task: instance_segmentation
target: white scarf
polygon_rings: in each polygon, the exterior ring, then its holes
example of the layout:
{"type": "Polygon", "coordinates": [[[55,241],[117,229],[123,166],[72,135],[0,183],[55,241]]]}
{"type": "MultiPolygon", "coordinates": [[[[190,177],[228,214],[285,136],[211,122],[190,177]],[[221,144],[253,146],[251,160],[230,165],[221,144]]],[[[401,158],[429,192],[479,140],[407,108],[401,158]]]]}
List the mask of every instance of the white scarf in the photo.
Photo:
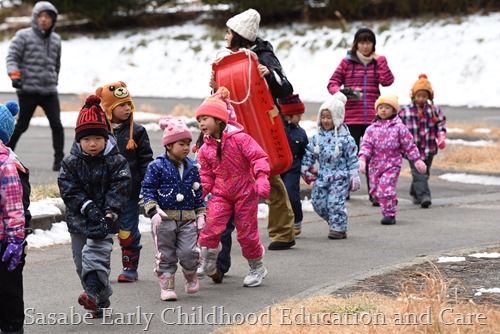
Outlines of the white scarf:
{"type": "Polygon", "coordinates": [[[365,56],[358,50],[357,49],[356,54],[358,58],[365,66],[369,64],[373,59],[373,57],[371,53],[369,57],[365,56]]]}

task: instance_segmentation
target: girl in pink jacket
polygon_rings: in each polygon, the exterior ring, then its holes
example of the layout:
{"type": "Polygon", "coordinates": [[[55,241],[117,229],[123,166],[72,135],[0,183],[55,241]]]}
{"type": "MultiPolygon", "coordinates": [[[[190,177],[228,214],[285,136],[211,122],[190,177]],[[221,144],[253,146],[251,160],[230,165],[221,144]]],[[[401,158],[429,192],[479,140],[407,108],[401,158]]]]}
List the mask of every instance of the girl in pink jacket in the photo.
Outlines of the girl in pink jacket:
{"type": "Polygon", "coordinates": [[[377,115],[374,121],[367,129],[360,148],[359,157],[359,168],[361,173],[365,173],[366,167],[366,161],[369,161],[368,173],[370,185],[369,191],[371,196],[380,203],[381,211],[383,218],[380,223],[386,225],[391,225],[396,223],[396,206],[397,202],[396,191],[396,186],[399,176],[402,164],[402,154],[404,154],[408,160],[414,164],[416,169],[423,175],[426,171],[426,165],[420,158],[420,154],[418,149],[414,143],[413,138],[407,127],[403,124],[397,114],[399,108],[397,96],[381,96],[375,103],[375,107],[377,115]]]}
{"type": "Polygon", "coordinates": [[[244,286],[250,287],[259,286],[267,273],[262,260],[264,249],[260,240],[257,215],[258,207],[258,196],[268,199],[270,191],[269,178],[270,168],[267,154],[253,138],[243,132],[243,126],[233,120],[229,120],[229,113],[232,108],[229,99],[229,91],[224,87],[220,87],[216,93],[205,100],[197,109],[196,115],[203,138],[203,143],[198,152],[198,160],[201,165],[200,173],[204,198],[208,193],[212,194],[207,206],[206,223],[200,234],[198,242],[201,247],[203,271],[210,277],[216,274],[216,260],[221,249],[220,238],[226,227],[226,223],[234,213],[234,221],[237,231],[237,239],[240,244],[243,256],[247,259],[250,266],[250,273],[244,278],[244,286]]]}

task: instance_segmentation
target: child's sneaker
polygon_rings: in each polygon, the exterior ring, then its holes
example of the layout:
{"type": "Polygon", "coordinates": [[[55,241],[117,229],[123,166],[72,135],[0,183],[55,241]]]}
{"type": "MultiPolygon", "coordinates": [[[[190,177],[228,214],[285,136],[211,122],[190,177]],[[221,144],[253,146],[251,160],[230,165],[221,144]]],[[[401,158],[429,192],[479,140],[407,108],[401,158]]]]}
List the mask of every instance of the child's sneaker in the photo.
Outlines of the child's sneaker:
{"type": "Polygon", "coordinates": [[[256,287],[262,284],[262,280],[267,276],[267,272],[268,273],[266,269],[263,265],[262,257],[259,258],[254,260],[248,260],[248,262],[250,266],[250,270],[249,274],[245,277],[244,282],[244,286],[247,287],[256,287]]]}
{"type": "Polygon", "coordinates": [[[92,315],[92,318],[97,319],[103,318],[104,309],[106,309],[110,307],[110,301],[111,300],[107,299],[103,302],[101,302],[98,304],[98,308],[99,309],[88,312],[92,315]]]}
{"type": "Polygon", "coordinates": [[[302,222],[297,222],[299,223],[294,223],[294,228],[295,236],[297,236],[301,234],[301,230],[302,222]]]}
{"type": "Polygon", "coordinates": [[[328,236],[329,239],[343,239],[347,238],[347,236],[346,231],[338,231],[330,230],[328,236]]]}
{"type": "Polygon", "coordinates": [[[91,311],[95,311],[99,308],[98,303],[98,297],[100,293],[100,291],[95,286],[87,285],[84,292],[80,295],[78,299],[78,303],[84,307],[86,309],[91,311]]]}
{"type": "Polygon", "coordinates": [[[216,270],[215,274],[210,276],[211,277],[213,282],[219,284],[223,282],[224,273],[218,268],[216,268],[216,270]]]}
{"type": "Polygon", "coordinates": [[[192,294],[197,292],[199,289],[199,285],[198,281],[197,272],[193,270],[194,271],[188,272],[183,270],[183,272],[185,280],[185,290],[188,294],[192,294]]]}
{"type": "Polygon", "coordinates": [[[165,273],[158,277],[158,281],[161,288],[161,292],[160,296],[163,301],[173,301],[177,300],[177,296],[174,290],[175,286],[175,278],[174,274],[169,273],[165,273]]]}
{"type": "Polygon", "coordinates": [[[386,225],[391,225],[396,224],[396,220],[395,216],[384,216],[381,221],[381,224],[386,225]]]}
{"type": "Polygon", "coordinates": [[[204,279],[206,275],[203,269],[202,265],[200,265],[197,269],[197,274],[198,280],[204,279]]]}

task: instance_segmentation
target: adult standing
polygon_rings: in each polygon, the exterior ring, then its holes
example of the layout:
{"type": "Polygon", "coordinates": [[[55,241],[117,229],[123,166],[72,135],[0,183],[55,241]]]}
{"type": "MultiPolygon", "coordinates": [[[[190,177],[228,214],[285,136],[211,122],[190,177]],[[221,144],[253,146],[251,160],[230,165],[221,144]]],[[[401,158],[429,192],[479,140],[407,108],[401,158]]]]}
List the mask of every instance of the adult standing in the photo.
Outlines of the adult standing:
{"type": "MultiPolygon", "coordinates": [[[[257,37],[260,21],[260,15],[255,9],[249,9],[229,19],[226,24],[227,28],[226,34],[224,38],[227,44],[226,47],[231,51],[235,52],[243,48],[253,51],[257,55],[259,64],[258,67],[259,74],[265,79],[269,87],[274,100],[275,105],[279,106],[277,99],[286,97],[293,93],[293,87],[287,79],[281,65],[274,52],[273,46],[269,42],[257,37]]],[[[294,216],[292,208],[283,182],[279,174],[269,178],[271,188],[271,192],[269,198],[269,207],[268,230],[271,241],[268,247],[269,250],[283,250],[288,249],[295,245],[294,216]]],[[[215,89],[215,81],[211,79],[211,86],[215,89]]]]}
{"type": "MultiPolygon", "coordinates": [[[[376,37],[374,32],[370,28],[362,27],[355,34],[352,46],[340,63],[330,78],[327,87],[330,94],[332,95],[341,90],[348,98],[345,109],[345,123],[355,141],[359,152],[360,142],[367,128],[375,117],[376,113],[374,106],[376,101],[380,95],[380,91],[379,86],[390,86],[394,81],[394,76],[389,67],[385,56],[375,53],[376,37]]],[[[378,204],[370,195],[370,200],[374,206],[378,204]]],[[[368,177],[367,184],[369,189],[368,177]]]]}
{"type": "Polygon", "coordinates": [[[21,135],[28,129],[30,121],[37,106],[43,109],[48,119],[51,128],[54,153],[54,162],[52,167],[53,171],[59,171],[64,154],[64,130],[60,118],[60,104],[57,89],[61,55],[61,40],[59,35],[54,32],[58,14],[57,8],[48,1],[40,1],[35,4],[32,12],[31,27],[18,30],[10,44],[6,60],[8,74],[17,93],[20,107],[20,111],[14,132],[8,145],[13,151],[21,135]]]}

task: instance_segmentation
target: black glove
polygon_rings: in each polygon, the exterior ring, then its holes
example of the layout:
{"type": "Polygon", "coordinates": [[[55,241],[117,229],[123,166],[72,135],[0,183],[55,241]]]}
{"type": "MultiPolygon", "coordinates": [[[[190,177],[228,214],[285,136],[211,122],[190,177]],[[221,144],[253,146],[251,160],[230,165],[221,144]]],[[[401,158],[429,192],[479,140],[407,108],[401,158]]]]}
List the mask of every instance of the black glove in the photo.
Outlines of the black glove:
{"type": "Polygon", "coordinates": [[[23,85],[22,86],[22,82],[20,78],[14,78],[16,79],[12,79],[12,86],[13,88],[22,89],[23,85]]]}
{"type": "Polygon", "coordinates": [[[112,218],[107,217],[103,217],[98,225],[92,226],[89,227],[87,237],[91,239],[101,240],[105,238],[109,232],[111,228],[114,223],[112,219],[112,218]]]}
{"type": "Polygon", "coordinates": [[[349,99],[354,99],[352,100],[358,101],[360,100],[362,96],[361,91],[357,89],[348,88],[344,88],[339,91],[342,93],[349,99]]]}
{"type": "Polygon", "coordinates": [[[84,212],[88,219],[90,223],[90,225],[92,225],[96,226],[101,224],[101,221],[104,217],[104,215],[94,202],[90,202],[86,207],[84,212]]]}

